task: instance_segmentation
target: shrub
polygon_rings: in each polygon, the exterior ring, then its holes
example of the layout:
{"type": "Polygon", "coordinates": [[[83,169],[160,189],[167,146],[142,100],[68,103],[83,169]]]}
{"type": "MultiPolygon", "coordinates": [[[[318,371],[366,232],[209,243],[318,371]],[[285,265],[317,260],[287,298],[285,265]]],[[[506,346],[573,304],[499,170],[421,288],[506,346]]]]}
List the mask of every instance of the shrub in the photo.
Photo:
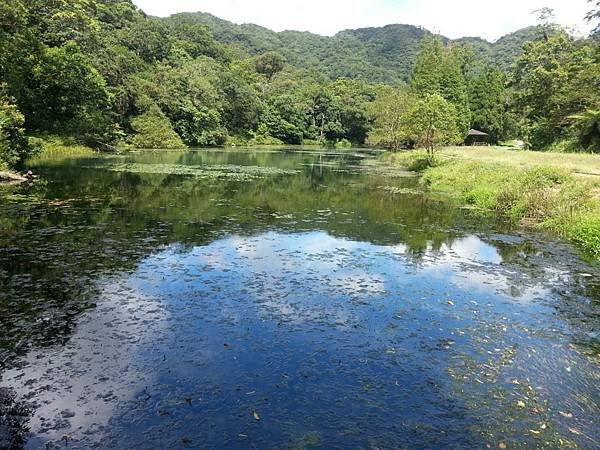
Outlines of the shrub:
{"type": "Polygon", "coordinates": [[[575,243],[586,250],[592,257],[600,258],[600,215],[584,215],[575,220],[568,233],[569,238],[575,243]]]}
{"type": "Polygon", "coordinates": [[[345,139],[343,139],[335,143],[334,147],[337,149],[347,149],[352,148],[352,144],[349,140],[345,139]]]}
{"type": "Polygon", "coordinates": [[[186,147],[179,136],[174,130],[168,118],[157,109],[153,109],[148,112],[133,119],[131,125],[136,134],[131,138],[131,143],[134,147],[148,149],[180,149],[186,147]]]}
{"type": "Polygon", "coordinates": [[[25,120],[23,115],[10,99],[6,97],[0,91],[0,168],[6,169],[11,168],[19,168],[26,158],[37,152],[37,146],[31,145],[26,135],[23,127],[25,120]]]}

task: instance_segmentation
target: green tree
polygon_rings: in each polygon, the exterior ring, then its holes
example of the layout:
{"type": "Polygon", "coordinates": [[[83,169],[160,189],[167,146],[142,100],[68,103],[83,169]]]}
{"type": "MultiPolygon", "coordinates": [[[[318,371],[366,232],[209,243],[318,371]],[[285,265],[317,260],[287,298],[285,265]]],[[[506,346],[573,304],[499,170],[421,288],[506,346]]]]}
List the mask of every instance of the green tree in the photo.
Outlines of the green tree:
{"type": "Polygon", "coordinates": [[[576,41],[564,31],[544,39],[527,43],[523,54],[517,63],[512,85],[515,93],[515,107],[527,123],[528,140],[534,149],[543,149],[558,140],[570,138],[569,116],[591,109],[596,109],[600,103],[600,64],[598,52],[589,44],[576,41]]]}
{"type": "Polygon", "coordinates": [[[369,142],[373,145],[384,147],[396,151],[406,144],[408,139],[406,132],[405,116],[413,106],[415,102],[414,97],[405,89],[392,88],[387,86],[379,89],[376,99],[370,104],[369,109],[370,116],[373,123],[373,129],[369,135],[369,142]]]}
{"type": "Polygon", "coordinates": [[[34,153],[34,149],[29,143],[28,139],[25,134],[24,126],[25,118],[11,99],[3,93],[4,87],[0,85],[0,169],[13,168],[19,168],[27,157],[34,153]]]}
{"type": "Polygon", "coordinates": [[[343,78],[335,81],[328,88],[334,97],[338,111],[337,115],[338,120],[341,125],[340,133],[332,137],[336,140],[346,140],[359,145],[364,144],[370,130],[368,104],[375,98],[375,90],[365,82],[358,80],[352,80],[343,78]]]}
{"type": "Polygon", "coordinates": [[[179,136],[174,130],[168,118],[157,108],[153,108],[148,112],[143,114],[133,119],[131,125],[136,134],[131,138],[131,143],[134,147],[148,149],[177,149],[186,148],[179,136]]]}
{"type": "Polygon", "coordinates": [[[228,133],[223,123],[225,98],[218,85],[219,75],[227,70],[210,58],[202,57],[191,61],[180,67],[173,67],[166,63],[155,64],[149,69],[130,78],[120,97],[128,114],[142,114],[156,107],[163,112],[183,141],[190,146],[208,146],[224,144],[228,133]]]}
{"type": "Polygon", "coordinates": [[[110,124],[109,115],[111,100],[105,81],[76,43],[71,42],[63,46],[47,49],[34,68],[29,87],[26,111],[27,123],[33,129],[50,131],[62,134],[67,133],[86,138],[97,138],[107,132],[110,124]]]}
{"type": "Polygon", "coordinates": [[[270,82],[272,80],[273,76],[283,70],[285,63],[283,56],[277,52],[271,51],[263,54],[259,56],[255,59],[255,67],[257,72],[266,76],[266,77],[270,82]]]}
{"type": "Polygon", "coordinates": [[[71,41],[75,41],[81,46],[91,50],[96,47],[101,29],[101,25],[96,15],[97,2],[88,0],[26,0],[29,8],[29,25],[44,44],[50,47],[59,47],[71,41]]]}
{"type": "Polygon", "coordinates": [[[424,40],[415,65],[411,86],[417,96],[424,97],[430,94],[438,94],[455,106],[457,111],[459,127],[466,135],[471,123],[467,83],[463,69],[463,62],[464,54],[462,48],[458,46],[445,46],[440,36],[433,36],[424,40]]]}
{"type": "Polygon", "coordinates": [[[508,99],[509,95],[506,86],[507,80],[506,75],[496,68],[488,67],[472,80],[469,86],[469,101],[472,119],[472,127],[483,131],[489,134],[492,142],[496,142],[507,137],[509,127],[508,106],[508,99]]]}
{"type": "Polygon", "coordinates": [[[242,78],[237,76],[229,71],[223,71],[221,75],[217,78],[217,85],[223,99],[223,121],[227,129],[236,134],[245,134],[251,131],[255,131],[258,127],[262,106],[261,102],[258,96],[258,92],[242,78]]]}
{"type": "Polygon", "coordinates": [[[582,148],[593,152],[600,153],[600,110],[588,110],[581,114],[572,116],[570,118],[574,123],[574,127],[577,131],[579,142],[582,148]]]}
{"type": "Polygon", "coordinates": [[[208,56],[217,60],[225,62],[229,59],[222,45],[215,41],[208,27],[199,24],[187,23],[172,25],[171,29],[173,33],[178,39],[177,44],[193,58],[197,58],[201,56],[208,56]]]}
{"type": "Polygon", "coordinates": [[[40,43],[29,25],[30,14],[25,2],[21,0],[5,0],[0,3],[0,81],[8,84],[3,88],[19,101],[23,99],[26,84],[30,77],[31,71],[42,49],[40,43]]]}
{"type": "Polygon", "coordinates": [[[149,19],[145,17],[140,17],[118,32],[118,37],[121,43],[133,51],[146,62],[152,62],[166,59],[171,51],[172,39],[168,32],[167,27],[160,21],[156,19],[149,19]]]}
{"type": "Polygon", "coordinates": [[[459,118],[455,106],[438,94],[426,94],[423,98],[418,100],[410,110],[403,116],[403,124],[404,131],[407,137],[415,142],[419,146],[425,148],[427,152],[429,161],[433,162],[437,148],[444,145],[456,144],[462,141],[464,137],[461,133],[459,122],[459,118]]]}

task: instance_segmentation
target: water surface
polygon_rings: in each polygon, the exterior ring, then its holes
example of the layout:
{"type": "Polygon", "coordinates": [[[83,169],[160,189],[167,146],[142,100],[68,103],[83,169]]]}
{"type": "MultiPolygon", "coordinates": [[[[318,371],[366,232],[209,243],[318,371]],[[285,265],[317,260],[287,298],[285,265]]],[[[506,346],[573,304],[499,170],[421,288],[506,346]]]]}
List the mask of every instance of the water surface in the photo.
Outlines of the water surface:
{"type": "Polygon", "coordinates": [[[484,220],[444,199],[425,194],[410,174],[373,166],[373,153],[244,149],[234,151],[146,152],[119,157],[51,158],[34,163],[43,180],[29,186],[3,188],[0,198],[0,448],[366,448],[568,448],[600,447],[600,271],[552,238],[484,220]]]}

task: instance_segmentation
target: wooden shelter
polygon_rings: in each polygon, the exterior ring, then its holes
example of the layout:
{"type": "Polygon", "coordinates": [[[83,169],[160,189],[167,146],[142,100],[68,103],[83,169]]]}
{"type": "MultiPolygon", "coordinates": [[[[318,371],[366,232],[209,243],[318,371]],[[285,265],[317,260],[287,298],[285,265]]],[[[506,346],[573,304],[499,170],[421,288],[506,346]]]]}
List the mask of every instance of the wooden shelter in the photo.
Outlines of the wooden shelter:
{"type": "Polygon", "coordinates": [[[471,129],[468,134],[466,140],[466,144],[471,146],[484,145],[489,145],[489,135],[486,133],[475,129],[471,129]]]}

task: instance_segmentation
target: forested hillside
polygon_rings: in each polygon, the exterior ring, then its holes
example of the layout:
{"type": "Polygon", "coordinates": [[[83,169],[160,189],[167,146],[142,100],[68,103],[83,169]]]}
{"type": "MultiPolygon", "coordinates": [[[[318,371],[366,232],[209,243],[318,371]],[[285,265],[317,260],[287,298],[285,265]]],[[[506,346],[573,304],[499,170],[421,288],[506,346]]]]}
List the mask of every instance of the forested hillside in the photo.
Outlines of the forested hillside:
{"type": "Polygon", "coordinates": [[[491,44],[476,37],[450,41],[418,27],[403,25],[345,31],[331,38],[293,31],[276,33],[254,25],[235,25],[205,14],[182,14],[166,19],[148,17],[128,0],[5,0],[0,3],[0,167],[16,167],[52,136],[98,147],[175,148],[237,144],[317,143],[343,146],[367,143],[397,148],[424,144],[419,113],[443,111],[441,119],[448,129],[439,142],[460,144],[471,126],[487,132],[492,141],[518,137],[536,150],[560,143],[564,148],[597,150],[600,146],[599,131],[600,54],[596,41],[572,38],[567,32],[549,23],[520,31],[491,44]]]}
{"type": "MultiPolygon", "coordinates": [[[[278,33],[256,25],[248,24],[238,25],[218,18],[206,13],[183,13],[168,17],[166,21],[177,26],[188,24],[201,24],[207,26],[217,41],[234,46],[245,56],[254,56],[269,51],[276,51],[282,54],[288,63],[300,68],[313,68],[333,79],[347,77],[371,82],[398,83],[410,81],[418,52],[424,38],[433,34],[427,30],[417,26],[396,24],[378,28],[367,28],[343,31],[332,37],[321,36],[306,32],[286,31],[278,33]]],[[[494,44],[479,38],[462,38],[455,41],[443,38],[446,43],[467,44],[471,45],[480,57],[504,70],[509,70],[522,53],[523,44],[538,37],[540,33],[539,27],[529,27],[515,32],[501,38],[494,44]]]]}

